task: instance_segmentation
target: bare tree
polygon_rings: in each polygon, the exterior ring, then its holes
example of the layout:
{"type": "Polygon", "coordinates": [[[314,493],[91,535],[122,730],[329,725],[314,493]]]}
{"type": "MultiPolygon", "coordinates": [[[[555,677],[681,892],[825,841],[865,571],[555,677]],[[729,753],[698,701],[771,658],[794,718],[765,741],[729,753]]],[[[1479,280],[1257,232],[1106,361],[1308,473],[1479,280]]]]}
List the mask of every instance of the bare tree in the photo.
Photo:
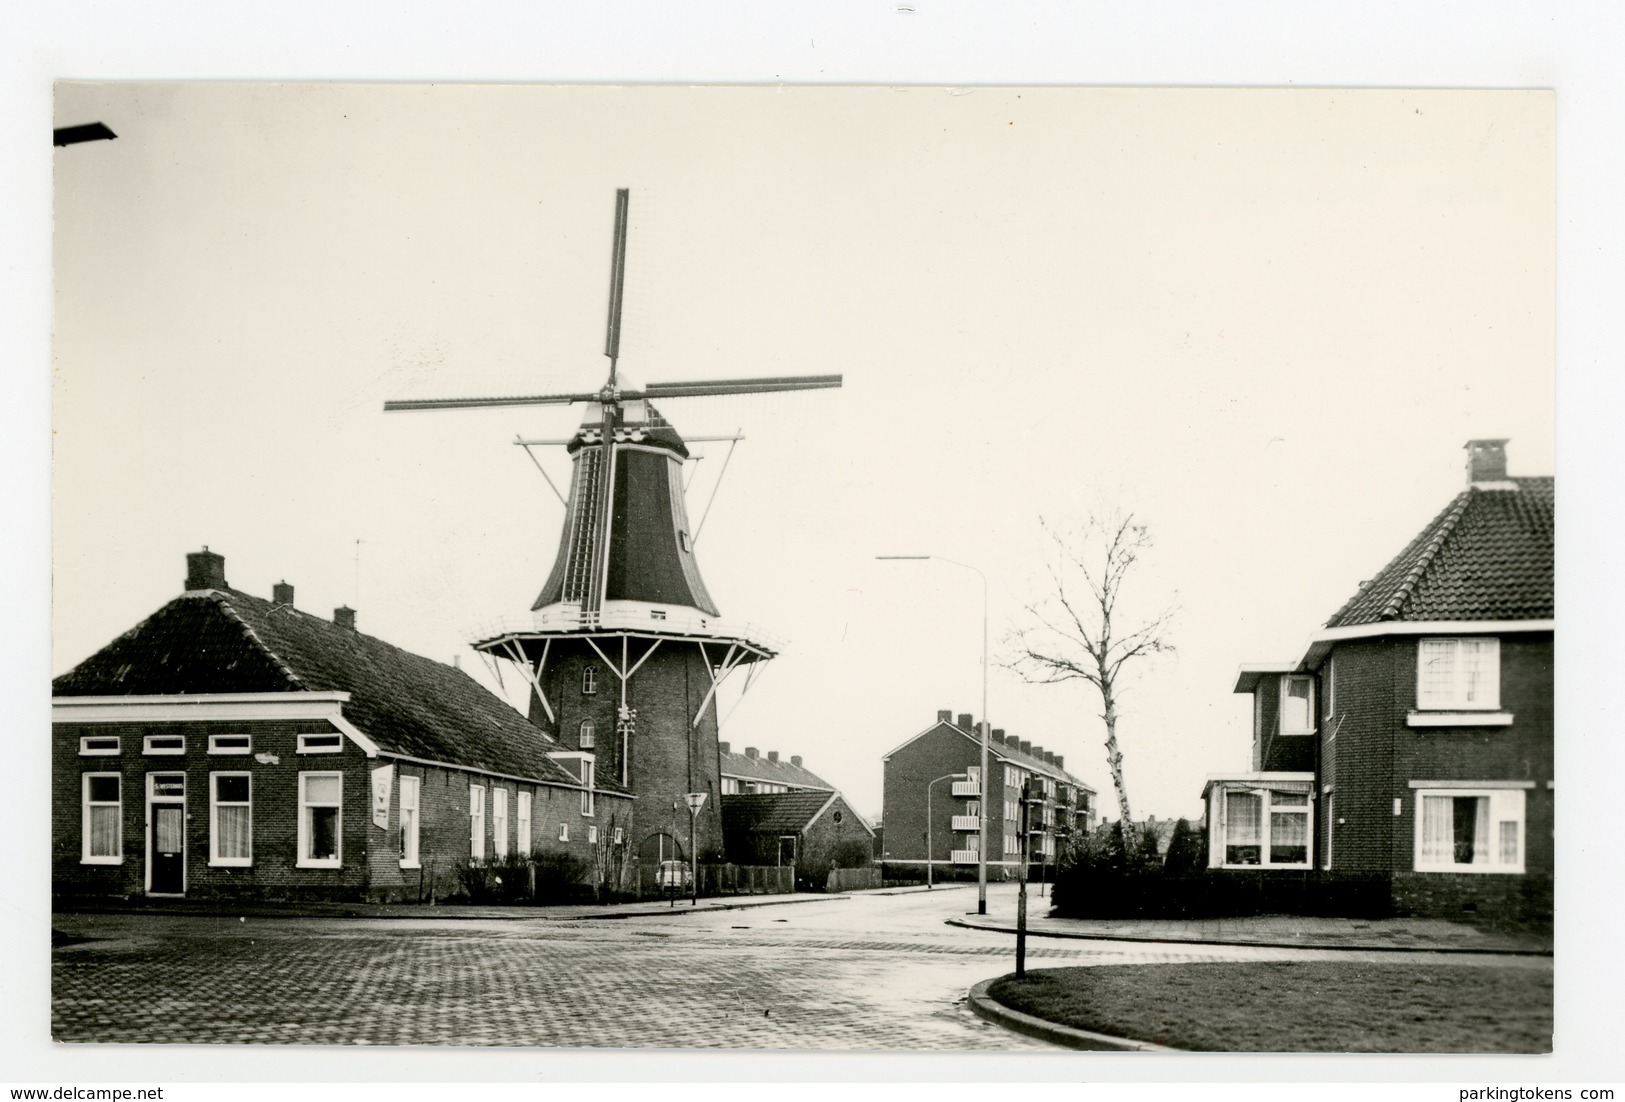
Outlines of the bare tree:
{"type": "Polygon", "coordinates": [[[1062,532],[1043,520],[1044,531],[1055,544],[1056,556],[1047,566],[1050,588],[1042,599],[1024,605],[1025,623],[1010,634],[1014,654],[1007,664],[1029,682],[1049,684],[1081,679],[1096,688],[1102,701],[1107,759],[1126,831],[1133,822],[1117,738],[1119,683],[1125,667],[1133,660],[1175,650],[1166,633],[1176,609],[1174,605],[1126,629],[1119,621],[1119,603],[1127,581],[1141,554],[1153,544],[1149,529],[1131,513],[1114,511],[1090,516],[1076,532],[1062,532]]]}

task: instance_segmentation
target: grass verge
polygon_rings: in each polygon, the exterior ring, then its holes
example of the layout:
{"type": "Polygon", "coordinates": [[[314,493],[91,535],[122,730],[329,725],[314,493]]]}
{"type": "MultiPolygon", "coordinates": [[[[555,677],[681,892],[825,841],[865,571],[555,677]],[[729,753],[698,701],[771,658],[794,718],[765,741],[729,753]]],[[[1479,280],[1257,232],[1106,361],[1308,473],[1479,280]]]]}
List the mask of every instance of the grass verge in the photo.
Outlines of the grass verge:
{"type": "Polygon", "coordinates": [[[1192,1051],[1480,1053],[1545,1053],[1551,1051],[1553,1004],[1552,972],[1548,966],[1310,961],[1124,965],[1031,970],[1021,980],[1009,975],[991,985],[987,994],[1007,1007],[1073,1027],[1192,1051]]]}

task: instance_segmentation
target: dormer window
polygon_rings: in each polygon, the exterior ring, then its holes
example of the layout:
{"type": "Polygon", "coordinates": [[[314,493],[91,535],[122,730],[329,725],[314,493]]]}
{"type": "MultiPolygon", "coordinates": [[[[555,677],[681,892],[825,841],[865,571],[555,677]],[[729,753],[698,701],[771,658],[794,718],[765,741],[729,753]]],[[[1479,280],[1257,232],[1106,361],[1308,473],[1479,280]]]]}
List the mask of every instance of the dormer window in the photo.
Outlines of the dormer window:
{"type": "Polygon", "coordinates": [[[1314,730],[1313,680],[1310,676],[1288,675],[1281,678],[1280,721],[1280,733],[1284,735],[1312,734],[1314,730]]]}
{"type": "Polygon", "coordinates": [[[593,695],[597,693],[597,675],[595,666],[589,665],[583,669],[582,682],[582,691],[584,695],[593,695]]]}

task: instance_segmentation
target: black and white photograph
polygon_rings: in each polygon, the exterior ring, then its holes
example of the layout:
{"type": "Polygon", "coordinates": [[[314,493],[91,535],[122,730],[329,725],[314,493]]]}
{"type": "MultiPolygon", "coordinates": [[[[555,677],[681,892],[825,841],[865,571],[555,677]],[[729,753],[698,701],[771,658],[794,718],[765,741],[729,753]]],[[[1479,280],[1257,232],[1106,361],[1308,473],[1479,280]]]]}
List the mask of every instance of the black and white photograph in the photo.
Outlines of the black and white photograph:
{"type": "Polygon", "coordinates": [[[1555,97],[1547,90],[599,85],[62,80],[55,88],[50,790],[51,1038],[66,1045],[493,1046],[551,1049],[943,1052],[1549,1053],[1554,1043],[1555,97]]]}

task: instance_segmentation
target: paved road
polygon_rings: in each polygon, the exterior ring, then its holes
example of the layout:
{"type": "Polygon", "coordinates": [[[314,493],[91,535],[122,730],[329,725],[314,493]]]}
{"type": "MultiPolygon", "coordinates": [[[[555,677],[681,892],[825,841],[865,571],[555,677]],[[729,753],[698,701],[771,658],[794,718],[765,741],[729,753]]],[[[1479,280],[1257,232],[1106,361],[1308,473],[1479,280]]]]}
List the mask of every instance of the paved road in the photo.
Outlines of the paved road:
{"type": "MultiPolygon", "coordinates": [[[[982,1022],[963,1005],[970,985],[1013,968],[1013,939],[1007,935],[944,926],[944,919],[975,908],[974,888],[949,888],[926,894],[864,895],[785,906],[620,920],[480,919],[205,918],[138,915],[60,915],[54,924],[60,933],[88,940],[61,945],[53,953],[53,1034],[58,1040],[104,1042],[496,1045],[868,1050],[1016,1050],[1048,1047],[982,1022]]],[[[1348,959],[1355,954],[1253,948],[1039,940],[1028,945],[1032,966],[1258,959],[1348,959]]],[[[1005,886],[993,887],[995,908],[1007,906],[1005,886]]]]}

